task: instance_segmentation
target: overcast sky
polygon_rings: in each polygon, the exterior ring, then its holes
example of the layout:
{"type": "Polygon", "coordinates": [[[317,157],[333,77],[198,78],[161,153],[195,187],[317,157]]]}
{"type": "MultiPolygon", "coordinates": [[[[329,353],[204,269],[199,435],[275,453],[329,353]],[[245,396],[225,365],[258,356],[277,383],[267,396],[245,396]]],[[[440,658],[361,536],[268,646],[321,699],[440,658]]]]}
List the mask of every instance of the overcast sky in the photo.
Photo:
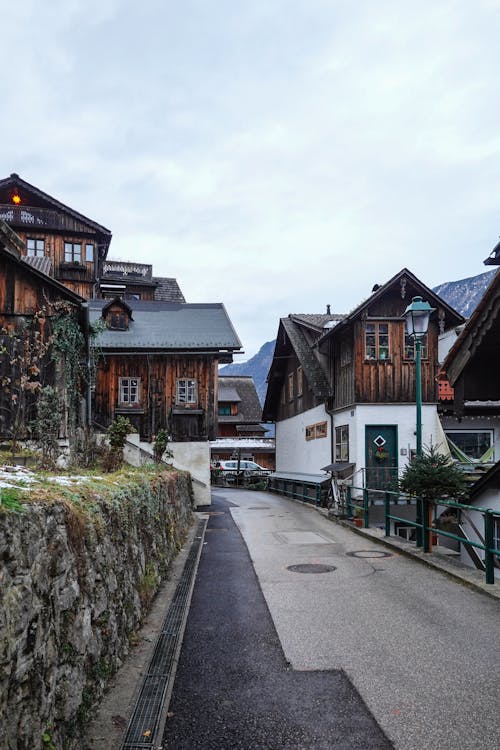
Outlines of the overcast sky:
{"type": "Polygon", "coordinates": [[[500,235],[500,128],[500,0],[422,0],[415,2],[376,0],[82,0],[25,0],[1,4],[3,75],[0,80],[1,121],[0,177],[15,173],[114,232],[108,258],[153,263],[155,275],[176,276],[188,302],[224,302],[246,351],[245,360],[276,335],[279,317],[294,312],[348,311],[405,265],[429,286],[485,272],[484,261],[500,235]]]}

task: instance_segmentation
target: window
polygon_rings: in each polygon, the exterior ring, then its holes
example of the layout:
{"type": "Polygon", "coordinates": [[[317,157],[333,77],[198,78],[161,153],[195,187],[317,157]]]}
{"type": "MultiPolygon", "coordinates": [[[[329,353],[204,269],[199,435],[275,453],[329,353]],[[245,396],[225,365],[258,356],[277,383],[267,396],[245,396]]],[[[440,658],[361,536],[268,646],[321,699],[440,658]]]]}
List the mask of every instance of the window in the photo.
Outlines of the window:
{"type": "Polygon", "coordinates": [[[315,436],[317,439],[322,438],[326,438],[327,436],[327,423],[325,420],[324,422],[318,423],[315,426],[315,436]]]}
{"type": "MultiPolygon", "coordinates": [[[[404,360],[416,360],[416,350],[415,341],[414,337],[410,336],[405,332],[404,347],[404,360]]],[[[421,337],[421,359],[427,359],[428,357],[427,334],[421,337]]]]}
{"type": "Polygon", "coordinates": [[[44,257],[44,239],[27,238],[26,244],[27,246],[27,253],[28,257],[44,257]]]}
{"type": "Polygon", "coordinates": [[[176,400],[177,404],[193,404],[197,403],[196,384],[196,380],[192,379],[179,379],[177,382],[177,389],[176,400]]]}
{"type": "Polygon", "coordinates": [[[128,326],[128,318],[124,312],[112,312],[107,318],[108,328],[114,330],[127,330],[128,326]]]}
{"type": "Polygon", "coordinates": [[[302,396],[303,392],[303,371],[301,366],[300,365],[297,369],[297,396],[302,396]]]}
{"type": "Polygon", "coordinates": [[[85,261],[88,262],[93,262],[94,260],[94,245],[90,243],[85,244],[85,261]]]}
{"type": "Polygon", "coordinates": [[[140,378],[120,378],[120,404],[127,405],[140,404],[140,378]]]}
{"type": "Polygon", "coordinates": [[[294,374],[293,372],[289,374],[288,379],[288,399],[289,401],[293,401],[294,395],[294,374]]]}
{"type": "Polygon", "coordinates": [[[341,462],[349,462],[349,425],[343,425],[335,428],[335,460],[341,462]]]}
{"type": "Polygon", "coordinates": [[[327,423],[328,422],[324,421],[316,424],[306,426],[305,431],[305,437],[306,441],[316,439],[323,438],[327,437],[327,423]]]}
{"type": "Polygon", "coordinates": [[[65,262],[71,262],[80,263],[82,259],[82,247],[81,243],[77,243],[65,242],[64,245],[65,262]]]}
{"type": "Polygon", "coordinates": [[[218,404],[218,414],[221,416],[227,416],[231,415],[231,405],[227,403],[228,404],[218,404]]]}
{"type": "Polygon", "coordinates": [[[371,360],[384,360],[389,358],[389,323],[365,323],[365,358],[371,360]]]}
{"type": "Polygon", "coordinates": [[[446,430],[445,432],[452,456],[459,461],[466,462],[471,460],[494,461],[494,451],[493,434],[492,430],[446,430]]]}

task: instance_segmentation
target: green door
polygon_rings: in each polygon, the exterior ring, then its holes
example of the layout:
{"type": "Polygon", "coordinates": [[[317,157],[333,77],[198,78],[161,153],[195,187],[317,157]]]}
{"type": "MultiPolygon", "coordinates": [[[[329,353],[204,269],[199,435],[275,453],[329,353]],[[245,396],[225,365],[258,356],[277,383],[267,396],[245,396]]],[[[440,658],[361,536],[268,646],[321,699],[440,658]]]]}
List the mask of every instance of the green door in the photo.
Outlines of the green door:
{"type": "MultiPolygon", "coordinates": [[[[398,475],[398,430],[397,425],[365,425],[365,454],[366,476],[366,488],[371,489],[388,490],[395,489],[395,485],[398,475]]],[[[383,500],[381,496],[374,495],[372,499],[383,500]]]]}

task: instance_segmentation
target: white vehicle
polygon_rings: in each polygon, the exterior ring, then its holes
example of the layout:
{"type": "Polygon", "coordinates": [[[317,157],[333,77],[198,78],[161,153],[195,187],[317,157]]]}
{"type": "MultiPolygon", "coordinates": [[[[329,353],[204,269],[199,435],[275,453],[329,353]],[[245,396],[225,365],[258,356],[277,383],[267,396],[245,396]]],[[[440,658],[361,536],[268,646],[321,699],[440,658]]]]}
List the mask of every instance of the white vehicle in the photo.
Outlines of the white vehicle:
{"type": "MultiPolygon", "coordinates": [[[[243,473],[245,476],[260,475],[268,475],[272,473],[271,470],[265,468],[253,461],[243,459],[239,461],[239,471],[243,473]]],[[[228,460],[226,461],[217,461],[215,467],[223,472],[234,473],[238,471],[238,460],[228,460]]]]}

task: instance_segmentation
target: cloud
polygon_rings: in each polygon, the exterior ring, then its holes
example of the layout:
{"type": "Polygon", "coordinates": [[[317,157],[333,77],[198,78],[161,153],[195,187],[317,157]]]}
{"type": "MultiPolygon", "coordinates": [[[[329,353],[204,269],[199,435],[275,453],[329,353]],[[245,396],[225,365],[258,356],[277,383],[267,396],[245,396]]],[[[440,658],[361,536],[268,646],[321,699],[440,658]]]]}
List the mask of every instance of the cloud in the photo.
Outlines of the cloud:
{"type": "Polygon", "coordinates": [[[478,273],[498,234],[498,177],[499,165],[497,45],[500,9],[496,1],[426,0],[419,4],[336,0],[255,0],[251,3],[145,0],[139,5],[128,0],[56,0],[43,4],[29,1],[3,9],[3,53],[13,71],[0,82],[0,94],[6,115],[0,125],[4,145],[3,175],[14,171],[114,231],[110,256],[153,262],[156,274],[177,276],[188,300],[224,301],[249,354],[275,335],[279,317],[293,311],[349,310],[366,296],[374,282],[382,283],[406,265],[429,285],[478,273]]]}

